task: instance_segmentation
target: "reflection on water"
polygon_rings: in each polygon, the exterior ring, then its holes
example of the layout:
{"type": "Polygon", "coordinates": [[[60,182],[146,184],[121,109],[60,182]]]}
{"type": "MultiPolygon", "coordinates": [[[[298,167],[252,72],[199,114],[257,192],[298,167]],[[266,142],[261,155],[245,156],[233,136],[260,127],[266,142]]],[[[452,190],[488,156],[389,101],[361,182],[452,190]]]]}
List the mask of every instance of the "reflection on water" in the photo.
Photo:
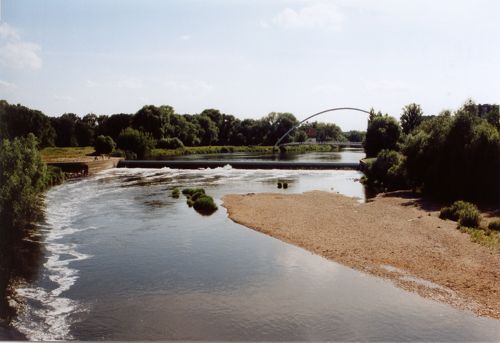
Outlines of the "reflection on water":
{"type": "Polygon", "coordinates": [[[34,281],[24,287],[20,298],[29,306],[14,324],[32,339],[126,340],[148,339],[225,340],[500,340],[500,326],[497,321],[476,317],[396,288],[391,283],[353,270],[232,222],[223,208],[210,216],[201,216],[187,206],[185,196],[175,200],[170,195],[174,187],[204,187],[220,207],[222,195],[230,193],[265,192],[302,192],[315,189],[338,192],[365,200],[363,186],[354,180],[362,175],[356,171],[239,170],[228,168],[192,170],[115,169],[81,181],[70,182],[52,189],[47,196],[47,223],[51,226],[44,244],[48,247],[43,269],[34,281]],[[277,180],[290,180],[288,190],[276,189],[277,180]]]}
{"type": "Polygon", "coordinates": [[[194,154],[190,155],[166,157],[166,159],[185,160],[217,160],[240,161],[284,161],[307,162],[336,162],[355,163],[365,157],[363,149],[355,148],[344,148],[340,151],[336,152],[319,152],[301,153],[297,152],[275,153],[245,152],[226,153],[206,154],[194,154]]]}
{"type": "Polygon", "coordinates": [[[43,257],[42,246],[38,241],[36,226],[28,226],[22,230],[15,228],[2,227],[3,233],[0,238],[0,339],[13,339],[18,340],[26,338],[17,331],[12,329],[8,324],[16,315],[16,307],[12,292],[12,286],[17,284],[30,283],[34,281],[40,268],[43,257]]]}

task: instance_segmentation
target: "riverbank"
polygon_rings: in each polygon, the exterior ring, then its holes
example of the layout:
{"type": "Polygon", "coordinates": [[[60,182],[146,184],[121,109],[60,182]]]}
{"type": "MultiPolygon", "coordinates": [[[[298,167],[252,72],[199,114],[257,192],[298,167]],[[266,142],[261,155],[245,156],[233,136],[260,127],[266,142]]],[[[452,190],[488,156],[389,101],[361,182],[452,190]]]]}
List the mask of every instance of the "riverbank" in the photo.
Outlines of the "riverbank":
{"type": "Polygon", "coordinates": [[[500,319],[500,252],[472,242],[469,235],[456,229],[456,222],[439,220],[437,207],[406,194],[380,195],[370,202],[361,204],[355,199],[332,193],[316,191],[289,195],[270,193],[224,196],[223,201],[231,220],[271,236],[298,246],[353,268],[392,280],[399,287],[416,292],[423,296],[448,303],[458,308],[470,310],[478,314],[500,319]]]}

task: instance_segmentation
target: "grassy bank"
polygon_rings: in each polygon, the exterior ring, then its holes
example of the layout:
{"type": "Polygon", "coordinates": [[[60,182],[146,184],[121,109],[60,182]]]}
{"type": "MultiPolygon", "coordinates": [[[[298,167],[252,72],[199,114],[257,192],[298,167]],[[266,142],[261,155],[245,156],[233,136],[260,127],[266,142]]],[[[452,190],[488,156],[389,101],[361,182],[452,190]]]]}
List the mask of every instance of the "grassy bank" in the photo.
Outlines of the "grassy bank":
{"type": "MultiPolygon", "coordinates": [[[[149,159],[162,159],[170,157],[194,154],[206,154],[229,153],[241,152],[254,153],[272,153],[273,146],[196,146],[194,147],[184,147],[176,149],[155,149],[151,150],[149,159]]],[[[57,160],[62,158],[66,159],[70,158],[75,159],[87,157],[95,152],[94,147],[51,147],[45,148],[40,151],[43,161],[48,162],[57,160]]],[[[326,152],[335,151],[333,147],[329,145],[299,145],[295,146],[288,146],[286,149],[287,152],[326,152]]]]}
{"type": "Polygon", "coordinates": [[[95,152],[94,148],[90,146],[86,147],[48,147],[41,150],[40,151],[41,156],[43,161],[47,162],[52,161],[63,158],[81,158],[89,156],[95,152]]]}

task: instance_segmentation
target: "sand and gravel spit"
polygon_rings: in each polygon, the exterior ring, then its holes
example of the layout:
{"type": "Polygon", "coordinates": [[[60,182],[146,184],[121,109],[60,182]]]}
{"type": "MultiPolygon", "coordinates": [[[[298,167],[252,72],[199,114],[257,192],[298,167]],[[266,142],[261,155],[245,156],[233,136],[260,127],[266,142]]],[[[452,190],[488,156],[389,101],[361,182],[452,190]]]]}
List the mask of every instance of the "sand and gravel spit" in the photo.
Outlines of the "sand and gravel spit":
{"type": "Polygon", "coordinates": [[[500,252],[471,242],[469,235],[456,229],[456,222],[439,220],[438,213],[420,200],[407,195],[382,195],[367,203],[359,203],[356,199],[328,192],[313,191],[301,194],[283,194],[271,193],[236,195],[227,195],[222,199],[230,217],[233,221],[356,269],[391,280],[398,286],[430,298],[448,303],[458,308],[471,310],[478,314],[500,319],[500,252]]]}

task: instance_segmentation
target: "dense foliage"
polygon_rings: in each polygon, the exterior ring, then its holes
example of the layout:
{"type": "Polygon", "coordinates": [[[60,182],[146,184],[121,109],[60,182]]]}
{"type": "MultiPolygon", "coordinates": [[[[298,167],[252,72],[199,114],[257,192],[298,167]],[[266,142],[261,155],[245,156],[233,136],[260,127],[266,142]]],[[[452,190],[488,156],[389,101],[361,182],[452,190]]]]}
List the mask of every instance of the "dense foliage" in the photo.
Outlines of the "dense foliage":
{"type": "Polygon", "coordinates": [[[16,138],[11,141],[5,139],[1,141],[0,146],[0,219],[2,226],[1,234],[7,234],[4,229],[24,224],[36,219],[40,216],[41,199],[40,194],[46,187],[49,181],[46,174],[46,167],[42,162],[38,151],[37,142],[33,134],[28,134],[26,137],[16,138]]]}
{"type": "Polygon", "coordinates": [[[96,153],[100,155],[101,154],[109,154],[113,151],[116,146],[116,144],[110,136],[99,135],[96,139],[95,141],[94,148],[96,153]]]}
{"type": "Polygon", "coordinates": [[[455,201],[451,206],[442,208],[440,211],[439,217],[442,219],[448,219],[458,221],[461,226],[472,227],[478,227],[480,223],[480,214],[478,208],[474,204],[463,201],[455,201]]]}
{"type": "MultiPolygon", "coordinates": [[[[490,112],[483,110],[481,106],[468,102],[453,114],[448,111],[433,117],[422,117],[421,123],[415,127],[407,126],[408,134],[403,136],[398,144],[398,129],[393,126],[399,124],[393,119],[377,115],[373,117],[369,124],[365,144],[367,155],[378,157],[374,162],[369,163],[367,174],[370,183],[383,183],[388,189],[395,188],[410,187],[442,199],[465,199],[477,201],[498,201],[500,197],[500,142],[498,106],[489,106],[490,112]],[[395,150],[391,153],[380,148],[385,145],[384,149],[395,150]]],[[[421,115],[418,106],[411,106],[416,114],[421,115]]],[[[408,105],[404,110],[403,115],[410,113],[408,105]]]]}
{"type": "MultiPolygon", "coordinates": [[[[207,109],[196,115],[177,114],[171,106],[158,106],[146,105],[134,114],[97,115],[90,113],[81,118],[74,113],[66,113],[58,117],[47,117],[41,112],[19,105],[13,105],[1,100],[0,105],[0,138],[12,138],[26,136],[30,131],[37,137],[41,147],[53,146],[66,147],[101,146],[103,142],[96,142],[99,136],[111,137],[114,142],[119,143],[120,136],[125,130],[133,129],[147,137],[159,148],[170,149],[197,146],[272,146],[284,134],[299,122],[292,113],[273,112],[259,119],[247,119],[241,120],[231,115],[225,114],[216,109],[207,109]]],[[[312,138],[318,141],[341,141],[350,140],[358,142],[363,140],[364,132],[352,131],[344,134],[337,125],[317,122],[303,124],[284,139],[283,143],[292,141],[303,142],[312,138]]],[[[137,151],[123,148],[123,144],[118,144],[121,150],[115,154],[130,157],[146,156],[150,151],[137,151]]]]}
{"type": "Polygon", "coordinates": [[[385,149],[394,150],[397,148],[397,144],[401,135],[401,129],[398,122],[394,118],[387,115],[384,116],[380,115],[376,115],[369,119],[364,145],[365,150],[367,157],[375,157],[381,151],[385,149]]]}

